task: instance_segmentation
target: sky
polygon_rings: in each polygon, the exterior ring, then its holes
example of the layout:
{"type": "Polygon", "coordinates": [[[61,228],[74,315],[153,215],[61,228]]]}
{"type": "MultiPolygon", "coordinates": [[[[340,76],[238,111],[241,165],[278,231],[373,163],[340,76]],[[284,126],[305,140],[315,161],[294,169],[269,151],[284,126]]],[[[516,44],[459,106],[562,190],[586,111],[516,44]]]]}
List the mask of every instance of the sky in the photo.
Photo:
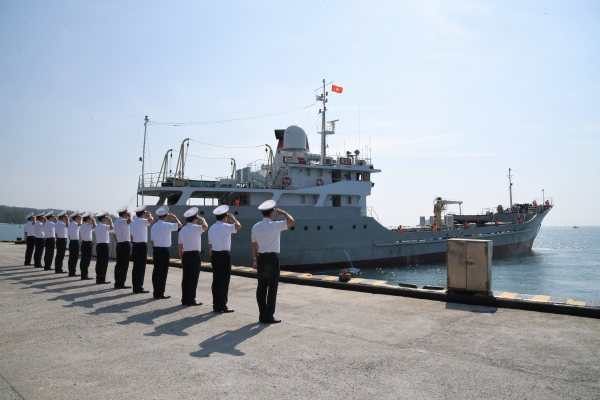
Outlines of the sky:
{"type": "Polygon", "coordinates": [[[600,1],[583,1],[321,1],[15,1],[0,1],[0,205],[115,212],[121,205],[136,205],[136,189],[142,167],[144,115],[154,122],[206,122],[278,114],[273,116],[213,124],[173,126],[149,124],[146,171],[158,172],[167,149],[178,150],[183,139],[191,138],[186,174],[190,177],[223,177],[231,174],[230,158],[235,158],[238,168],[264,157],[264,143],[276,147],[273,130],[296,124],[305,128],[313,151],[319,152],[317,89],[324,79],[344,88],[342,94],[329,94],[327,119],[338,119],[335,136],[329,136],[329,153],[362,150],[382,172],[371,177],[375,185],[367,202],[385,226],[416,225],[421,215],[431,216],[435,196],[463,200],[462,212],[473,213],[509,203],[507,169],[513,169],[513,202],[531,202],[534,198],[550,197],[555,205],[543,225],[600,225],[600,215],[589,208],[600,196],[600,1]]]}

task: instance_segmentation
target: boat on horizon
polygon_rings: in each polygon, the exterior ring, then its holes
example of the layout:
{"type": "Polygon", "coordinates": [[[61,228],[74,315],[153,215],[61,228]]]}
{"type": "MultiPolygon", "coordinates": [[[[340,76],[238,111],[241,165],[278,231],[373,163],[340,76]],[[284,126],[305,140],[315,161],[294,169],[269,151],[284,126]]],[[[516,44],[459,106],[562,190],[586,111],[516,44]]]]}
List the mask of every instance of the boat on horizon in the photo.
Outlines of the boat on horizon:
{"type": "MultiPolygon", "coordinates": [[[[166,204],[181,220],[186,210],[194,206],[199,208],[199,212],[211,225],[212,212],[218,205],[227,204],[244,228],[232,236],[231,262],[235,265],[252,265],[250,228],[262,218],[257,208],[263,201],[274,199],[278,206],[290,212],[296,222],[281,238],[280,264],[287,269],[296,271],[346,267],[350,264],[356,268],[391,266],[444,261],[446,257],[446,240],[454,237],[493,241],[493,257],[521,253],[531,249],[544,218],[554,205],[552,198],[544,198],[528,204],[512,204],[512,182],[509,168],[510,205],[500,206],[481,214],[466,215],[447,212],[448,204],[462,205],[462,201],[436,197],[433,202],[433,216],[427,219],[423,215],[418,226],[385,227],[367,202],[374,186],[373,177],[382,171],[375,168],[370,155],[370,149],[334,155],[327,154],[327,136],[336,134],[336,120],[326,121],[328,93],[323,79],[322,92],[316,99],[322,102],[321,123],[318,132],[321,136],[320,153],[311,153],[306,132],[300,126],[292,125],[285,129],[275,129],[276,149],[265,144],[265,161],[251,163],[240,169],[234,166],[230,176],[216,179],[190,179],[185,169],[186,157],[185,145],[190,139],[183,140],[175,174],[168,171],[168,151],[159,172],[145,173],[143,164],[137,190],[137,205],[146,204],[149,211],[155,212],[158,207],[166,204]]],[[[203,261],[209,261],[207,235],[202,235],[203,261]]],[[[172,258],[178,258],[177,241],[175,236],[170,252],[172,258]]],[[[147,127],[150,121],[145,117],[144,150],[147,127]]]]}

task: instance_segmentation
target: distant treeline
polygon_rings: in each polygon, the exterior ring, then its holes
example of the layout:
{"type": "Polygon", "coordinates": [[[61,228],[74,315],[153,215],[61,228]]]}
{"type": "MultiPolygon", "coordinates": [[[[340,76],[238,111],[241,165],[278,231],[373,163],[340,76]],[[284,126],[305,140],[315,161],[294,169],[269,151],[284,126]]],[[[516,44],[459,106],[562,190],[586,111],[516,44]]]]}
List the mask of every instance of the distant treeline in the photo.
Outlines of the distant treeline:
{"type": "MultiPolygon", "coordinates": [[[[0,205],[0,223],[19,224],[25,224],[27,221],[25,217],[32,212],[36,215],[42,213],[42,212],[46,213],[53,210],[55,214],[62,212],[64,209],[51,208],[43,209],[32,208],[22,207],[16,207],[0,205]]],[[[67,210],[67,213],[70,214],[74,212],[74,210],[67,210]]],[[[115,215],[111,215],[111,218],[116,219],[115,215]]]]}

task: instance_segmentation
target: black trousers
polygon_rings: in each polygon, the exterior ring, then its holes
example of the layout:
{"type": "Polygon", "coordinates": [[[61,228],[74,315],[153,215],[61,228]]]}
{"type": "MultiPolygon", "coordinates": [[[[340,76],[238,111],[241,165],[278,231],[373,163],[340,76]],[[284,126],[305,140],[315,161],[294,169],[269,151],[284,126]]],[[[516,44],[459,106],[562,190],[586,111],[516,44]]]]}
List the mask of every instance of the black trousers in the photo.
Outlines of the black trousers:
{"type": "Polygon", "coordinates": [[[163,295],[165,290],[169,266],[170,257],[169,254],[169,248],[165,247],[154,247],[153,253],[154,267],[152,275],[153,289],[153,293],[154,297],[159,297],[163,295]]]}
{"type": "Polygon", "coordinates": [[[45,249],[44,260],[44,269],[46,270],[50,270],[53,262],[55,246],[56,242],[55,243],[55,238],[46,238],[44,242],[45,249]]]}
{"type": "Polygon", "coordinates": [[[117,259],[114,271],[115,287],[120,287],[125,286],[126,279],[129,266],[129,262],[131,251],[131,244],[128,240],[127,242],[121,242],[117,243],[116,253],[117,259]]]}
{"type": "Polygon", "coordinates": [[[34,261],[34,266],[38,268],[42,268],[42,264],[41,264],[45,243],[44,244],[45,240],[44,238],[35,238],[35,242],[34,261]]]}
{"type": "Polygon", "coordinates": [[[25,260],[24,265],[29,266],[27,265],[31,265],[31,262],[35,246],[35,237],[33,236],[27,236],[26,239],[26,245],[25,260]]]}
{"type": "Polygon", "coordinates": [[[96,277],[96,283],[102,283],[106,281],[106,274],[108,265],[109,253],[109,243],[96,243],[96,254],[97,252],[95,269],[96,277]]]}
{"type": "Polygon", "coordinates": [[[222,309],[226,308],[228,301],[228,293],[231,274],[231,268],[230,255],[229,251],[212,251],[211,259],[211,263],[213,271],[212,291],[213,299],[213,307],[216,309],[222,309]]]}
{"type": "Polygon", "coordinates": [[[201,260],[200,253],[199,251],[185,251],[182,256],[182,261],[183,275],[181,287],[182,287],[182,304],[187,305],[192,303],[195,301],[197,285],[199,280],[201,260]]]}
{"type": "Polygon", "coordinates": [[[55,272],[58,273],[62,272],[63,262],[66,250],[67,239],[65,238],[59,238],[57,239],[56,240],[56,247],[55,268],[55,272]]]}
{"type": "Polygon", "coordinates": [[[273,318],[276,306],[276,301],[280,272],[280,268],[278,254],[274,253],[259,253],[257,259],[257,286],[256,295],[259,311],[259,320],[263,321],[267,321],[273,318]]]}
{"type": "Polygon", "coordinates": [[[147,243],[143,242],[134,242],[132,245],[133,265],[132,274],[132,282],[133,292],[140,292],[144,290],[143,286],[144,282],[146,268],[147,256],[147,243]]]}
{"type": "Polygon", "coordinates": [[[83,280],[89,277],[89,266],[91,261],[93,244],[92,241],[82,241],[81,246],[81,260],[80,262],[81,278],[83,280]]]}
{"type": "Polygon", "coordinates": [[[77,264],[79,257],[80,244],[78,240],[70,240],[69,245],[69,249],[68,268],[69,276],[76,276],[76,270],[77,264]]]}

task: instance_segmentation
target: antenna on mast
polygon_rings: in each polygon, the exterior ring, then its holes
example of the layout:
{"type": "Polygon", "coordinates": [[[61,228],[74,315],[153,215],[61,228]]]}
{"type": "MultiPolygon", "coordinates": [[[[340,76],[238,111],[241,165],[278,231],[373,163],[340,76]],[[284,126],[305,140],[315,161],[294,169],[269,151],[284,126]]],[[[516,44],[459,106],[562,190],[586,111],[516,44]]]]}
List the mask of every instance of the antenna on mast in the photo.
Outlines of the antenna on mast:
{"type": "MultiPolygon", "coordinates": [[[[317,132],[322,135],[321,142],[321,149],[320,164],[325,166],[326,160],[326,152],[327,146],[326,139],[326,135],[330,134],[334,134],[335,124],[333,124],[333,130],[328,131],[326,125],[326,110],[327,112],[326,103],[328,102],[327,98],[328,92],[326,92],[326,86],[325,79],[322,80],[323,85],[322,88],[322,95],[317,96],[317,101],[323,101],[323,110],[319,109],[319,113],[322,114],[322,121],[321,132],[317,132]]],[[[339,120],[335,120],[334,123],[339,120]]],[[[321,88],[315,89],[317,90],[321,88]]]]}
{"type": "MultiPolygon", "coordinates": [[[[141,183],[143,189],[145,186],[144,182],[145,176],[145,151],[146,147],[147,129],[147,125],[149,121],[148,116],[145,116],[144,123],[144,132],[143,151],[143,155],[140,161],[142,161],[142,170],[141,183]]],[[[142,188],[142,205],[144,202],[144,192],[142,188]]]]}
{"type": "Polygon", "coordinates": [[[512,209],[513,204],[512,197],[512,184],[511,180],[512,176],[511,174],[511,170],[509,167],[509,174],[508,176],[509,180],[509,184],[510,202],[510,208],[512,209]]]}

